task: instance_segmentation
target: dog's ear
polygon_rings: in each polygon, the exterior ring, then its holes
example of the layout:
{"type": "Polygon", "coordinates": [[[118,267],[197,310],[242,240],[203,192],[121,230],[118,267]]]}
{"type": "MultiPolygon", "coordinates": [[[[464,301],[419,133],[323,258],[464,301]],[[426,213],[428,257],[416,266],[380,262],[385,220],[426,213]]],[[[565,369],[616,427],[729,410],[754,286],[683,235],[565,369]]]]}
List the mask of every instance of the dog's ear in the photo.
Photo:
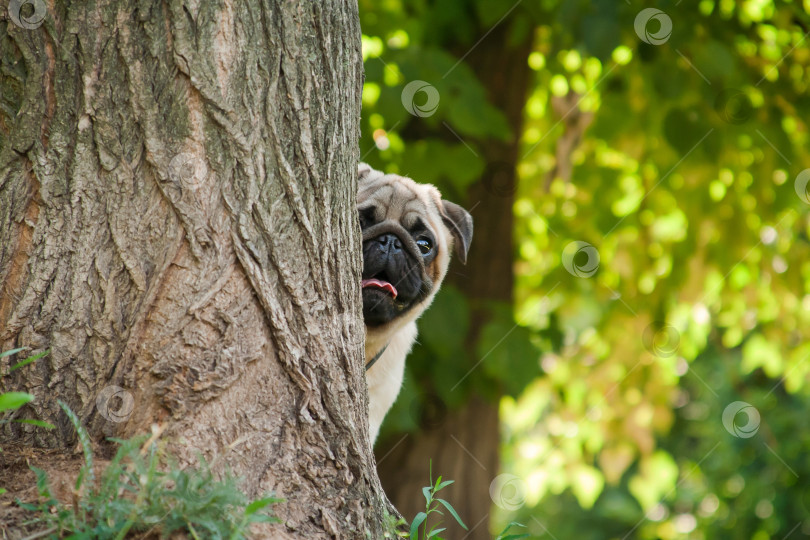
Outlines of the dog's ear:
{"type": "Polygon", "coordinates": [[[376,170],[366,163],[360,162],[358,165],[358,181],[362,183],[363,181],[367,180],[371,180],[385,174],[380,171],[376,170]]]}
{"type": "Polygon", "coordinates": [[[366,178],[371,172],[373,169],[367,164],[362,162],[358,164],[358,180],[362,180],[366,178]]]}
{"type": "Polygon", "coordinates": [[[442,200],[442,217],[445,224],[454,236],[456,253],[462,263],[466,264],[467,255],[471,242],[473,234],[473,221],[471,215],[463,208],[456,204],[446,200],[442,200]]]}

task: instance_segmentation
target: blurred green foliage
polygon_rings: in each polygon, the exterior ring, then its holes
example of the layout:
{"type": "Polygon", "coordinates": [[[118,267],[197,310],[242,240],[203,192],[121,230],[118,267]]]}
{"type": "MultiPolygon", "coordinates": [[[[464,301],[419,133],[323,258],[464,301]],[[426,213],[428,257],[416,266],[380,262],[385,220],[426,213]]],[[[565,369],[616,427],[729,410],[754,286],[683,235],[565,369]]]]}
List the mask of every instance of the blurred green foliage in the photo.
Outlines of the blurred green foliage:
{"type": "Polygon", "coordinates": [[[467,298],[447,286],[420,322],[420,346],[412,355],[405,389],[384,427],[389,432],[413,428],[438,408],[460,406],[471,393],[487,394],[494,379],[506,397],[501,401],[503,467],[520,481],[508,504],[495,505],[494,531],[513,519],[527,524],[533,536],[562,538],[766,539],[810,535],[810,433],[808,429],[810,358],[810,198],[803,172],[810,167],[807,121],[810,117],[810,2],[762,0],[636,3],[607,0],[525,0],[517,4],[492,0],[398,1],[360,2],[366,75],[361,152],[371,164],[439,185],[450,199],[464,194],[484,170],[479,141],[521,138],[520,185],[515,197],[515,310],[493,317],[471,355],[460,354],[469,320],[467,298]],[[482,38],[473,22],[507,26],[516,39],[532,31],[535,45],[526,62],[535,73],[524,108],[524,132],[511,135],[502,114],[488,103],[482,83],[460,58],[482,38]],[[436,87],[441,100],[432,115],[414,116],[402,105],[403,86],[417,79],[436,87]],[[666,33],[660,17],[636,29],[640,11],[651,6],[661,10],[673,29],[660,44],[644,43],[666,33]],[[458,138],[413,137],[414,125],[452,129],[458,138]],[[431,377],[437,396],[419,400],[418,380],[431,377]],[[481,366],[465,379],[470,367],[484,357],[481,366]],[[735,401],[751,405],[734,414],[735,401]]]}

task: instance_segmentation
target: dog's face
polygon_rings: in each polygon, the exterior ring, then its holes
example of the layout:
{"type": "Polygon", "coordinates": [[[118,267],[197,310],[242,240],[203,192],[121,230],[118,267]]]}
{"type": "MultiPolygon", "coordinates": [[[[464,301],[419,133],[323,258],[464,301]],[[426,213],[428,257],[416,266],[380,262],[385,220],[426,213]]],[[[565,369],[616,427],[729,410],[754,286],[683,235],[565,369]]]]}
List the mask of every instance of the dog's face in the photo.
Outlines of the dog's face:
{"type": "Polygon", "coordinates": [[[408,178],[374,170],[365,164],[360,164],[357,206],[363,236],[363,269],[362,280],[364,320],[368,330],[383,329],[415,319],[429,304],[445,276],[450,260],[450,251],[454,248],[462,262],[466,262],[466,256],[472,237],[472,219],[468,212],[453,203],[442,200],[439,191],[431,185],[417,183],[408,178]]]}

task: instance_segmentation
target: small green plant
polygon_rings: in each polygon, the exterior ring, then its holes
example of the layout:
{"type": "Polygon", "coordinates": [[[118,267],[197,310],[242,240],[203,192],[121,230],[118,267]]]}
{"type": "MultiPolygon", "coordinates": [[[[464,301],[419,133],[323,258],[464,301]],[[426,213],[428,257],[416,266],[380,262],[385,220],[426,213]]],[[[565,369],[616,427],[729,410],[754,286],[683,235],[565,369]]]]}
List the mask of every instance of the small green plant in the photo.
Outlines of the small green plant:
{"type": "MultiPolygon", "coordinates": [[[[24,392],[5,392],[0,394],[0,415],[6,416],[8,412],[18,409],[24,405],[33,401],[36,398],[32,394],[24,392]]],[[[47,355],[49,351],[46,350],[36,355],[30,356],[12,366],[4,371],[0,371],[0,378],[4,377],[16,370],[21,368],[47,355]]],[[[29,424],[48,429],[54,429],[53,425],[45,421],[33,419],[18,419],[10,420],[6,418],[1,418],[0,424],[12,422],[29,424]]],[[[24,347],[14,349],[0,353],[0,359],[2,359],[26,350],[28,348],[24,347]]],[[[6,493],[6,489],[0,487],[0,494],[6,493]]]]}
{"type": "MultiPolygon", "coordinates": [[[[446,509],[464,530],[469,530],[450,503],[443,499],[435,496],[439,491],[455,482],[452,480],[442,481],[442,476],[438,477],[435,484],[432,479],[432,461],[429,466],[430,474],[430,486],[423,487],[422,491],[426,501],[425,511],[417,514],[411,523],[410,532],[406,535],[412,540],[426,540],[430,539],[443,540],[438,534],[442,532],[447,528],[440,528],[441,519],[429,528],[429,517],[433,514],[445,515],[441,510],[442,506],[446,509]]],[[[508,534],[512,527],[521,527],[525,529],[525,525],[515,522],[510,522],[494,540],[518,540],[529,537],[527,533],[508,534]]]]}
{"type": "Polygon", "coordinates": [[[128,440],[112,439],[119,447],[113,459],[100,475],[97,483],[94,475],[92,450],[89,437],[77,417],[64,402],[58,402],[77,432],[85,460],[76,479],[72,504],[63,504],[54,497],[45,472],[33,467],[41,500],[36,504],[16,503],[38,515],[30,523],[40,523],[47,527],[40,535],[58,539],[69,533],[71,539],[82,540],[105,538],[121,540],[130,532],[159,535],[164,539],[176,532],[186,532],[195,538],[238,540],[248,538],[250,524],[280,522],[268,512],[271,505],[283,500],[269,496],[250,502],[238,488],[237,479],[227,475],[221,480],[215,480],[208,464],[200,457],[201,467],[181,469],[158,440],[160,432],[138,436],[128,440]]]}
{"type": "MultiPolygon", "coordinates": [[[[6,411],[15,410],[36,399],[32,394],[24,392],[5,392],[0,395],[0,413],[6,413],[6,411]]],[[[21,368],[47,355],[49,351],[46,350],[36,355],[30,356],[7,369],[7,370],[0,372],[0,377],[4,377],[16,370],[21,368]]],[[[13,420],[1,419],[0,423],[14,422],[31,424],[49,429],[55,428],[52,424],[40,420],[30,419],[17,419],[13,420]]],[[[0,359],[5,358],[26,350],[26,347],[14,349],[0,353],[0,359]]]]}
{"type": "MultiPolygon", "coordinates": [[[[396,516],[390,513],[386,510],[384,511],[383,522],[383,538],[387,539],[396,538],[408,538],[408,533],[404,530],[408,525],[406,520],[400,516],[396,516]]],[[[365,536],[369,539],[371,539],[371,532],[367,531],[365,536]]]]}
{"type": "Polygon", "coordinates": [[[430,485],[423,487],[422,491],[426,501],[425,511],[417,514],[411,523],[410,532],[410,536],[411,540],[416,540],[420,539],[425,540],[433,538],[437,540],[443,540],[437,535],[447,528],[438,528],[441,523],[441,518],[429,528],[429,517],[434,514],[444,515],[440,508],[443,507],[447,510],[460,526],[467,530],[467,526],[463,522],[451,504],[444,499],[436,497],[437,493],[455,482],[451,480],[442,481],[442,476],[438,477],[435,483],[433,483],[432,476],[432,461],[430,467],[430,485]],[[422,533],[420,537],[419,533],[420,525],[422,528],[422,533]]]}

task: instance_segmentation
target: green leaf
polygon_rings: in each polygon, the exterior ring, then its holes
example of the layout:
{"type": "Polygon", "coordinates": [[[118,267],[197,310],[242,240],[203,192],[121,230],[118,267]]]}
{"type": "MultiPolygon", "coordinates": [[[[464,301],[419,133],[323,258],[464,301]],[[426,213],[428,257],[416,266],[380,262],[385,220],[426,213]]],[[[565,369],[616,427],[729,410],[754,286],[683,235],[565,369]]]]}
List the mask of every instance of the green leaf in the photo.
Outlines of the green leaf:
{"type": "Polygon", "coordinates": [[[458,132],[462,138],[466,136],[471,137],[492,138],[504,141],[509,140],[511,135],[509,125],[503,113],[485,101],[484,97],[475,92],[464,91],[453,102],[453,107],[448,110],[447,117],[454,130],[458,132]]]}
{"type": "Polygon", "coordinates": [[[506,535],[513,526],[518,527],[526,528],[526,526],[520,523],[512,521],[503,530],[496,538],[495,540],[517,540],[523,538],[529,537],[529,534],[512,534],[506,535]]]}
{"type": "Polygon", "coordinates": [[[439,498],[435,499],[442,504],[450,513],[459,524],[461,526],[466,530],[468,530],[467,526],[464,523],[453,507],[446,500],[439,498]]]}
{"type": "MultiPolygon", "coordinates": [[[[512,313],[506,310],[498,309],[492,319],[483,326],[476,350],[478,357],[484,372],[492,378],[502,383],[507,394],[517,396],[525,387],[529,383],[541,374],[539,359],[540,353],[531,340],[531,332],[526,328],[515,323],[512,313]]],[[[491,385],[491,382],[486,382],[482,385],[491,385]]]]}
{"type": "Polygon", "coordinates": [[[628,485],[630,491],[646,512],[650,511],[666,494],[671,493],[675,489],[679,471],[678,466],[673,457],[663,450],[659,450],[650,456],[643,457],[640,462],[639,473],[631,478],[628,485]]]}
{"type": "MultiPolygon", "coordinates": [[[[437,484],[434,490],[434,493],[437,492],[454,483],[454,480],[450,480],[439,483],[438,479],[437,484]]],[[[439,477],[439,480],[441,480],[441,477],[439,477]]]]}
{"type": "Polygon", "coordinates": [[[704,42],[695,55],[692,61],[694,65],[698,66],[702,74],[706,77],[714,80],[728,77],[732,75],[739,69],[737,61],[738,55],[725,44],[715,40],[709,40],[704,42]]]}
{"type": "Polygon", "coordinates": [[[21,406],[34,400],[34,396],[28,393],[22,392],[8,392],[0,395],[0,411],[20,408],[21,406]]]}
{"type": "Polygon", "coordinates": [[[571,472],[574,479],[571,486],[572,491],[582,508],[591,508],[598,497],[601,493],[604,487],[604,477],[601,470],[582,464],[571,472]]]}
{"type": "MultiPolygon", "coordinates": [[[[615,14],[610,10],[601,9],[596,11],[592,14],[583,18],[581,31],[584,43],[588,51],[600,60],[605,61],[609,58],[609,54],[614,48],[620,44],[621,27],[615,19],[615,14]]],[[[604,1],[595,5],[605,5],[604,1]]]]}
{"type": "Polygon", "coordinates": [[[50,352],[47,350],[35,355],[27,358],[16,364],[9,369],[9,373],[14,371],[41,358],[45,356],[50,352]]]}
{"type": "Polygon", "coordinates": [[[20,499],[15,499],[15,503],[20,507],[24,509],[29,511],[36,512],[40,510],[40,508],[36,505],[22,502],[20,499]]]}
{"type": "Polygon", "coordinates": [[[442,532],[446,530],[446,528],[441,528],[433,530],[432,530],[428,533],[427,538],[432,538],[442,532]]]}
{"type": "Polygon", "coordinates": [[[741,371],[745,374],[750,373],[756,369],[761,367],[768,377],[776,378],[785,371],[780,345],[758,333],[751,336],[745,343],[742,348],[742,356],[741,371]]]}
{"type": "Polygon", "coordinates": [[[0,353],[0,358],[7,357],[5,356],[10,356],[19,352],[23,351],[27,349],[27,347],[23,347],[19,348],[13,349],[0,353]]]}
{"type": "Polygon", "coordinates": [[[426,520],[427,516],[426,512],[419,512],[414,518],[412,522],[410,527],[410,531],[409,535],[412,540],[416,540],[418,537],[417,535],[419,526],[426,520]]]}
{"type": "Polygon", "coordinates": [[[36,479],[36,484],[39,495],[43,497],[50,498],[51,496],[48,481],[47,475],[44,470],[38,468],[34,466],[30,466],[30,469],[35,473],[36,479]]]}
{"type": "Polygon", "coordinates": [[[54,429],[55,426],[47,422],[41,420],[31,419],[14,419],[13,422],[29,424],[48,429],[54,429]]]}
{"type": "MultiPolygon", "coordinates": [[[[671,146],[682,156],[689,154],[692,149],[699,151],[702,146],[694,147],[709,133],[710,127],[706,121],[706,117],[693,107],[687,108],[674,108],[669,111],[664,119],[663,128],[664,136],[671,146]]],[[[677,161],[678,157],[673,163],[677,161]]]]}
{"type": "Polygon", "coordinates": [[[431,500],[431,488],[430,486],[426,486],[422,488],[422,492],[425,498],[427,504],[430,504],[431,500]]]}
{"type": "Polygon", "coordinates": [[[59,405],[68,417],[77,432],[80,444],[81,444],[85,460],[85,464],[77,478],[76,489],[78,490],[82,484],[85,474],[88,479],[90,486],[94,486],[95,482],[93,463],[92,447],[89,436],[82,425],[78,417],[69,407],[66,403],[61,400],[57,400],[59,405]]]}
{"type": "Polygon", "coordinates": [[[276,503],[282,502],[283,499],[272,497],[268,497],[260,499],[251,502],[246,508],[244,514],[245,516],[249,516],[266,507],[276,503]]]}

